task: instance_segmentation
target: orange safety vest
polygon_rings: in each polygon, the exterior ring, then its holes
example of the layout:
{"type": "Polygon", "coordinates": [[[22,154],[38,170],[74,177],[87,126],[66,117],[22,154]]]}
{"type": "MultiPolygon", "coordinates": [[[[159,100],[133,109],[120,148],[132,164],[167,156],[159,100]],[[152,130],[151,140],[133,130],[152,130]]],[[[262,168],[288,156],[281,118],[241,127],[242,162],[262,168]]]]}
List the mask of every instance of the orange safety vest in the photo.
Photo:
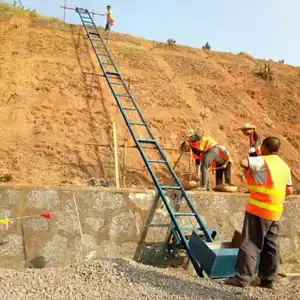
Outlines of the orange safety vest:
{"type": "Polygon", "coordinates": [[[114,24],[114,18],[112,14],[112,12],[108,12],[107,15],[107,23],[109,23],[112,27],[114,24]]]}
{"type": "MultiPolygon", "coordinates": [[[[208,151],[212,148],[217,145],[217,142],[210,137],[203,136],[199,141],[191,142],[189,143],[190,147],[190,148],[194,148],[199,150],[205,154],[208,151]]],[[[196,160],[200,159],[198,160],[202,161],[203,157],[203,154],[200,155],[200,156],[192,152],[193,154],[193,158],[196,160]]]]}
{"type": "Polygon", "coordinates": [[[269,155],[267,156],[263,156],[267,169],[268,174],[265,183],[261,184],[256,183],[252,174],[251,170],[248,170],[246,178],[247,178],[248,187],[250,194],[250,198],[247,204],[246,211],[249,213],[267,220],[275,221],[279,221],[283,211],[285,197],[286,195],[286,187],[291,176],[290,170],[286,163],[277,155],[269,155]]]}

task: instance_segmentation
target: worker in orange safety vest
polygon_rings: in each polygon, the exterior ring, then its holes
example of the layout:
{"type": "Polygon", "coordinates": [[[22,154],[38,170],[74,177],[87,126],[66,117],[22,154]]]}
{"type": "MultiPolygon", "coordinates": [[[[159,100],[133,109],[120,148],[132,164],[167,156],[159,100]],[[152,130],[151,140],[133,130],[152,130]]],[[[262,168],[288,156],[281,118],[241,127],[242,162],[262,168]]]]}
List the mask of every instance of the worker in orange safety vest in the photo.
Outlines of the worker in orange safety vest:
{"type": "Polygon", "coordinates": [[[244,135],[248,137],[249,137],[250,146],[249,151],[249,156],[251,157],[260,156],[261,154],[261,140],[259,135],[257,134],[255,126],[249,123],[245,123],[242,127],[237,130],[241,130],[244,135]]]}
{"type": "Polygon", "coordinates": [[[233,278],[226,281],[227,284],[235,286],[244,287],[248,286],[251,282],[256,270],[258,259],[259,261],[258,272],[261,287],[272,288],[278,269],[279,258],[278,245],[279,223],[283,211],[285,196],[293,194],[291,175],[291,171],[287,164],[277,155],[280,148],[280,140],[275,137],[268,137],[263,141],[261,149],[262,156],[250,157],[242,160],[240,164],[245,171],[250,196],[247,203],[242,234],[243,240],[238,254],[236,266],[237,275],[233,278]]]}
{"type": "Polygon", "coordinates": [[[104,14],[99,14],[102,16],[107,16],[107,20],[105,28],[105,31],[110,31],[113,25],[115,24],[115,20],[112,13],[112,9],[110,5],[108,5],[107,8],[107,12],[104,14]]]}
{"type": "Polygon", "coordinates": [[[200,177],[200,169],[201,171],[202,179],[201,190],[205,191],[208,190],[209,178],[209,169],[213,164],[216,171],[216,185],[223,184],[223,173],[225,176],[225,183],[231,184],[231,161],[230,154],[224,146],[219,145],[215,140],[208,136],[201,136],[191,130],[190,134],[187,140],[181,146],[181,150],[188,148],[192,150],[193,157],[196,163],[197,172],[196,172],[198,180],[200,177]]]}

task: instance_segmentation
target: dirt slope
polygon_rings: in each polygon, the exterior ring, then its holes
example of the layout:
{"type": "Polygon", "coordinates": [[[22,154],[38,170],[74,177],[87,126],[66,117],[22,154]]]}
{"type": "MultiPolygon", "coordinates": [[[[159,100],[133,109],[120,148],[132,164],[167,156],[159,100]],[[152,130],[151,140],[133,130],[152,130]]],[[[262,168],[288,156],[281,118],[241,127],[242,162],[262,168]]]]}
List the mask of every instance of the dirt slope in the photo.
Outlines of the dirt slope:
{"type": "MultiPolygon", "coordinates": [[[[106,83],[102,77],[97,76],[101,72],[88,41],[80,27],[68,26],[32,18],[0,17],[0,127],[1,173],[12,173],[13,183],[50,185],[65,184],[85,185],[89,177],[103,178],[109,182],[114,178],[112,148],[90,146],[85,143],[112,144],[111,121],[117,122],[119,143],[129,136],[123,120],[106,83]]],[[[261,136],[276,135],[282,139],[282,157],[293,167],[299,167],[300,123],[300,68],[274,63],[270,63],[275,75],[275,81],[268,83],[252,74],[263,63],[245,54],[235,55],[228,53],[206,52],[202,50],[179,46],[173,47],[114,33],[110,42],[111,52],[123,76],[131,79],[132,91],[153,131],[163,147],[177,148],[189,129],[193,128],[204,134],[213,136],[217,141],[227,146],[236,162],[246,153],[248,146],[247,140],[234,129],[246,121],[255,123],[261,136]]],[[[150,179],[136,150],[128,149],[127,186],[149,186],[150,179]]],[[[174,162],[178,155],[177,151],[167,151],[168,158],[174,162]]],[[[187,156],[180,165],[179,171],[188,171],[187,156]]],[[[234,175],[240,170],[234,167],[234,175]]],[[[235,183],[240,183],[235,175],[235,183]]]]}

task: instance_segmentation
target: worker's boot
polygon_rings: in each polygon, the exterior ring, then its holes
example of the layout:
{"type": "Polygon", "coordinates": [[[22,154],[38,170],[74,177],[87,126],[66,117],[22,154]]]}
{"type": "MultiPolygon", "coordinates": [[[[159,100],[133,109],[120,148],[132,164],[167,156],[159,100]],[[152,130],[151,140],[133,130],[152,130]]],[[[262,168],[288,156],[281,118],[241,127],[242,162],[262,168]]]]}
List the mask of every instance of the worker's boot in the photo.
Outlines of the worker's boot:
{"type": "Polygon", "coordinates": [[[207,188],[205,187],[199,187],[198,190],[201,191],[207,191],[207,188]]]}
{"type": "Polygon", "coordinates": [[[274,283],[271,281],[265,280],[261,280],[260,285],[260,287],[269,289],[273,289],[274,287],[274,283]]]}
{"type": "Polygon", "coordinates": [[[246,284],[240,280],[236,277],[231,278],[224,281],[226,282],[223,282],[227,285],[238,287],[239,287],[243,288],[247,286],[247,284],[246,284]]]}

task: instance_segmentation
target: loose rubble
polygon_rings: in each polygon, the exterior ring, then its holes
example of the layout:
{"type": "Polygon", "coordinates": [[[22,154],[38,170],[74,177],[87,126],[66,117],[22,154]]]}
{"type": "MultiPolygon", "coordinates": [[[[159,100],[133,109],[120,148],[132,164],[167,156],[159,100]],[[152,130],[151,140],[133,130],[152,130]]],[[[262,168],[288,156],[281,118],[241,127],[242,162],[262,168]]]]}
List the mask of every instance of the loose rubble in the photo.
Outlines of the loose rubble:
{"type": "Polygon", "coordinates": [[[27,269],[23,271],[0,269],[0,296],[1,300],[24,299],[32,300],[49,299],[61,300],[70,299],[98,299],[105,300],[116,299],[120,300],[143,299],[160,300],[164,299],[223,300],[277,300],[275,299],[294,300],[300,299],[300,279],[279,278],[275,290],[266,290],[256,287],[250,287],[243,289],[227,286],[220,280],[201,279],[197,277],[193,277],[183,270],[177,269],[161,269],[143,265],[127,260],[118,259],[109,261],[98,260],[93,262],[73,265],[59,269],[53,268],[39,269],[27,269]]]}

